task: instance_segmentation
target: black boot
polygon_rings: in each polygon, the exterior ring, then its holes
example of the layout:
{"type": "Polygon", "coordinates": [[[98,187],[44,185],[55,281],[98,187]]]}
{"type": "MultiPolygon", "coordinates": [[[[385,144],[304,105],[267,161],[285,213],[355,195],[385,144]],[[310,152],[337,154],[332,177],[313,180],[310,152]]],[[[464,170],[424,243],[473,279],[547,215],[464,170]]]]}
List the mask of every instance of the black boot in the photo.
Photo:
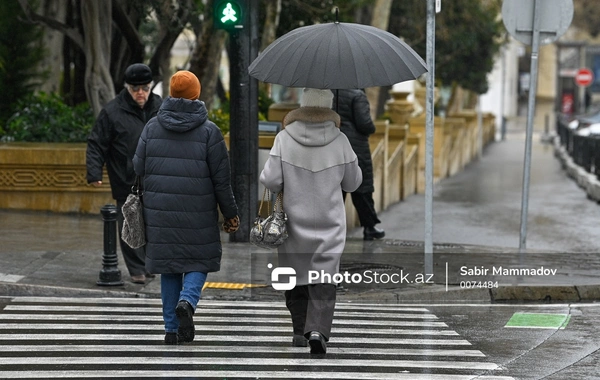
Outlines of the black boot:
{"type": "Polygon", "coordinates": [[[173,332],[166,332],[164,340],[165,344],[170,345],[174,345],[178,344],[178,337],[177,333],[173,332]]]}
{"type": "Polygon", "coordinates": [[[386,236],[385,235],[385,231],[377,228],[373,226],[371,227],[365,227],[363,232],[364,240],[368,240],[381,239],[386,236]]]}
{"type": "Polygon", "coordinates": [[[179,342],[192,342],[194,338],[195,334],[195,330],[193,322],[193,317],[194,311],[192,307],[188,302],[184,300],[180,300],[177,305],[175,312],[178,319],[179,320],[178,339],[179,342]]]}

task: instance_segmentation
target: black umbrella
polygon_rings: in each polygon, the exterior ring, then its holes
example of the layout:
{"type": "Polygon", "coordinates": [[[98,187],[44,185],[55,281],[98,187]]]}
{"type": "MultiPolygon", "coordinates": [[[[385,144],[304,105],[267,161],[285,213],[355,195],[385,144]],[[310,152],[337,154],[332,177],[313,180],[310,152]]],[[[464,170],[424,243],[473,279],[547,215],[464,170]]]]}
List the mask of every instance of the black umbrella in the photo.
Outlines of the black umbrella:
{"type": "Polygon", "coordinates": [[[280,84],[289,87],[306,87],[322,89],[344,89],[391,85],[408,80],[415,79],[427,71],[426,64],[418,54],[399,38],[384,30],[363,24],[334,22],[303,27],[292,30],[269,45],[252,63],[249,68],[249,74],[263,82],[280,84]]]}

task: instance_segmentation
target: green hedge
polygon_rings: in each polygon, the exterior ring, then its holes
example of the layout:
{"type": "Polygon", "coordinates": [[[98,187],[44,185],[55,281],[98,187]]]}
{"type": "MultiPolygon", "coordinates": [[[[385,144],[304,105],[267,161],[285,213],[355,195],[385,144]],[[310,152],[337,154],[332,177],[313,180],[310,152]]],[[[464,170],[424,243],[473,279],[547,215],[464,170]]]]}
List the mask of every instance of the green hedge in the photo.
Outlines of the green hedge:
{"type": "Polygon", "coordinates": [[[39,93],[30,95],[17,103],[16,112],[8,119],[4,131],[0,131],[3,135],[0,139],[3,142],[19,141],[36,142],[86,142],[87,138],[95,120],[91,107],[87,104],[83,104],[73,107],[66,105],[58,95],[54,94],[39,93]]]}
{"type": "MultiPolygon", "coordinates": [[[[42,93],[31,94],[16,104],[16,111],[8,120],[5,126],[0,126],[0,142],[20,141],[35,142],[86,142],[95,120],[91,107],[86,103],[73,107],[66,105],[59,95],[42,93]]],[[[230,128],[229,102],[228,98],[220,107],[209,111],[209,120],[214,121],[224,134],[228,133],[230,128]]],[[[262,92],[259,97],[259,119],[264,121],[270,105],[274,102],[262,92]]]]}

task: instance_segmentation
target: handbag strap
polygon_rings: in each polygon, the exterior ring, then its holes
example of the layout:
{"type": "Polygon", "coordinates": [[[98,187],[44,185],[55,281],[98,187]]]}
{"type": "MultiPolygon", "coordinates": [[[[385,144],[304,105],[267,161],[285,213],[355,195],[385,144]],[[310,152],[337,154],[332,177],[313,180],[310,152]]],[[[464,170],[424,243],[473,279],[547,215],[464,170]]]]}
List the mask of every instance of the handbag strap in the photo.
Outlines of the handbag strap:
{"type": "Polygon", "coordinates": [[[274,204],[273,211],[276,212],[279,205],[279,209],[282,213],[284,211],[283,208],[283,193],[281,190],[277,195],[276,200],[274,204]]]}
{"type": "Polygon", "coordinates": [[[140,196],[141,188],[140,184],[141,180],[139,175],[136,175],[134,182],[131,188],[131,192],[139,196],[140,196]]]}
{"type": "Polygon", "coordinates": [[[258,216],[260,217],[262,209],[263,204],[265,200],[265,197],[267,197],[267,209],[270,209],[270,191],[265,187],[262,198],[260,204],[258,212],[258,216]]]}

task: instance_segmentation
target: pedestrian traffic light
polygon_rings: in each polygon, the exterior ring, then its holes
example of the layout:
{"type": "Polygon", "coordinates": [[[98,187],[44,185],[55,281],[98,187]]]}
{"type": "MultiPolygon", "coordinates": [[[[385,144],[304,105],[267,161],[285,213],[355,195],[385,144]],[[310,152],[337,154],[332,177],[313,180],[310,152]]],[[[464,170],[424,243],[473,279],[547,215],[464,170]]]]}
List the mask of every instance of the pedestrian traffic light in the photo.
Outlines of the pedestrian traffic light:
{"type": "Polygon", "coordinates": [[[215,0],[213,10],[214,24],[215,28],[230,30],[240,29],[244,27],[244,16],[245,0],[215,0]]]}

